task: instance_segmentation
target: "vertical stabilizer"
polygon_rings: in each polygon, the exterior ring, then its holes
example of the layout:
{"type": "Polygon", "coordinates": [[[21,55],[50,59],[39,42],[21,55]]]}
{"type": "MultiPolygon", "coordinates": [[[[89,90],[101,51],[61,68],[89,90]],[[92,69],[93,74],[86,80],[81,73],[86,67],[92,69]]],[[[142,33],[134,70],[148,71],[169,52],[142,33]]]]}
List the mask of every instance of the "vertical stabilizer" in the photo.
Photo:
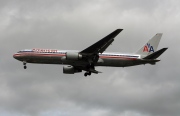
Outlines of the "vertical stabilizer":
{"type": "Polygon", "coordinates": [[[156,51],[159,44],[160,40],[162,36],[162,33],[157,33],[154,37],[149,40],[141,49],[136,52],[136,54],[142,55],[144,57],[153,53],[156,51]]]}

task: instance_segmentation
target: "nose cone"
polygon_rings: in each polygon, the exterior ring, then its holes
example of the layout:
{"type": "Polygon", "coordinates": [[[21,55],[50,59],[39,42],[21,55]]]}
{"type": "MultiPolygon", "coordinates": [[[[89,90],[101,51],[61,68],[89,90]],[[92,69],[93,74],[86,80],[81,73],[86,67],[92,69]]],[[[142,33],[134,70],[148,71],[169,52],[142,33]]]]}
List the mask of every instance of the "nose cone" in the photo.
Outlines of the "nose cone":
{"type": "Polygon", "coordinates": [[[16,54],[15,54],[13,56],[16,60],[16,54]]]}
{"type": "Polygon", "coordinates": [[[13,54],[13,56],[16,60],[23,61],[24,59],[23,55],[20,53],[17,53],[13,54]]]}
{"type": "Polygon", "coordinates": [[[14,54],[13,57],[16,59],[18,59],[19,54],[18,56],[18,54],[14,54]]]}

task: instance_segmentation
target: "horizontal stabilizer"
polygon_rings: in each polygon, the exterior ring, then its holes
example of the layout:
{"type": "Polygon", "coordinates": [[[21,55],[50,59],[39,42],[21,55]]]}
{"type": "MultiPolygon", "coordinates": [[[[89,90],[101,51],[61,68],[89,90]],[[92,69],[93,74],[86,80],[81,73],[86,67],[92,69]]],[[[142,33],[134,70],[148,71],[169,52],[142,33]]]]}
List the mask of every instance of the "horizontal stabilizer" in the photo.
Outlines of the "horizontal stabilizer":
{"type": "Polygon", "coordinates": [[[156,59],[157,58],[169,48],[163,48],[159,50],[143,58],[144,59],[156,59]]]}

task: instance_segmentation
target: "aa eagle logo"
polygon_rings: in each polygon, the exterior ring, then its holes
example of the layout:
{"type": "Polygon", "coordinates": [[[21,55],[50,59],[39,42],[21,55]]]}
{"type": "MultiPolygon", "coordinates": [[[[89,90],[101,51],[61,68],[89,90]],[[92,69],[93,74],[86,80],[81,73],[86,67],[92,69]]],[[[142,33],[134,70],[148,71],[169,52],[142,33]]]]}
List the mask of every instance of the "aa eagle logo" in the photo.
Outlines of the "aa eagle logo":
{"type": "Polygon", "coordinates": [[[154,50],[153,46],[150,45],[150,43],[147,43],[144,47],[143,52],[154,52],[154,50]]]}

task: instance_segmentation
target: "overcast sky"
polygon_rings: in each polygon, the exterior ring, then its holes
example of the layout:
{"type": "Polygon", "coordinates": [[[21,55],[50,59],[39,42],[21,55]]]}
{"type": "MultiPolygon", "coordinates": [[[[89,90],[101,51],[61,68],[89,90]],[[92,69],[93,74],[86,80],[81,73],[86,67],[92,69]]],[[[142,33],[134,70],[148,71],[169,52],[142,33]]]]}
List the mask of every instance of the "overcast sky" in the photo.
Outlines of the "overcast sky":
{"type": "Polygon", "coordinates": [[[179,48],[180,42],[180,0],[87,0],[0,0],[0,78],[0,115],[3,116],[64,116],[179,116],[180,112],[180,64],[179,60],[180,52],[179,48]],[[106,51],[112,52],[132,53],[136,51],[157,33],[163,33],[159,48],[168,47],[169,49],[160,57],[161,61],[155,65],[147,65],[124,68],[100,67],[96,69],[103,72],[97,75],[93,74],[89,77],[84,78],[83,73],[71,75],[64,75],[62,71],[63,65],[51,65],[27,64],[27,70],[23,70],[23,64],[12,57],[14,53],[26,48],[46,48],[82,50],[118,28],[124,29],[115,39],[113,43],[106,51]]]}

